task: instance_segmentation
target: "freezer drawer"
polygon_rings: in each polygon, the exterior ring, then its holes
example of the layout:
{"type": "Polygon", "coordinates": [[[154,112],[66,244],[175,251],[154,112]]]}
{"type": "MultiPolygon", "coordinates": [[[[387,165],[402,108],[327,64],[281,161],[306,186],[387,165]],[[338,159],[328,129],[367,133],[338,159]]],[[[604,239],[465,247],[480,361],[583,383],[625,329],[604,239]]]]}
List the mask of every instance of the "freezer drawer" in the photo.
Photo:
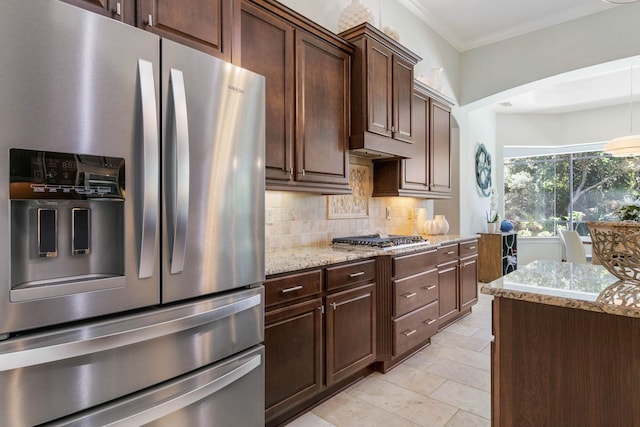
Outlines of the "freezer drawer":
{"type": "Polygon", "coordinates": [[[166,427],[185,426],[193,427],[204,426],[229,426],[258,427],[264,425],[264,346],[257,347],[213,365],[144,391],[79,414],[55,421],[45,426],[89,427],[109,425],[166,427]]]}
{"type": "Polygon", "coordinates": [[[259,344],[264,338],[263,301],[264,294],[262,286],[228,293],[191,303],[153,309],[139,314],[118,317],[99,322],[89,322],[73,327],[13,338],[0,344],[0,396],[0,411],[2,422],[12,426],[30,426],[64,417],[171,379],[208,365],[259,344]]]}

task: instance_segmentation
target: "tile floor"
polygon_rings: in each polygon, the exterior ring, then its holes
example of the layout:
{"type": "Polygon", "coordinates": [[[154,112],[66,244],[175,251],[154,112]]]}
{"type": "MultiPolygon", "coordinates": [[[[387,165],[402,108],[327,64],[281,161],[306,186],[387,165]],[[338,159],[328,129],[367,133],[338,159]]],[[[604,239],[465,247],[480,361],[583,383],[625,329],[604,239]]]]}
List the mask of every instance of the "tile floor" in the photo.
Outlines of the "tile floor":
{"type": "Polygon", "coordinates": [[[290,423],[286,427],[373,427],[438,426],[459,427],[490,426],[490,378],[491,296],[479,294],[479,302],[474,307],[471,314],[445,329],[432,338],[432,344],[386,374],[374,373],[290,423]]]}

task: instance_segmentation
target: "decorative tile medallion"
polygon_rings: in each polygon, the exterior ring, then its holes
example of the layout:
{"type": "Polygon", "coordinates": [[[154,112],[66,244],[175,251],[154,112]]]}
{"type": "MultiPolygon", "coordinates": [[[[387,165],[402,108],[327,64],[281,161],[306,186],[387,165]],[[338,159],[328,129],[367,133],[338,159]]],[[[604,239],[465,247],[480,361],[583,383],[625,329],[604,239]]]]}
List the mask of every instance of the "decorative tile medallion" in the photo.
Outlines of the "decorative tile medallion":
{"type": "Polygon", "coordinates": [[[349,181],[352,195],[336,195],[328,196],[327,211],[327,219],[358,218],[365,218],[369,216],[368,205],[370,193],[370,168],[366,166],[354,164],[350,164],[349,181]]]}

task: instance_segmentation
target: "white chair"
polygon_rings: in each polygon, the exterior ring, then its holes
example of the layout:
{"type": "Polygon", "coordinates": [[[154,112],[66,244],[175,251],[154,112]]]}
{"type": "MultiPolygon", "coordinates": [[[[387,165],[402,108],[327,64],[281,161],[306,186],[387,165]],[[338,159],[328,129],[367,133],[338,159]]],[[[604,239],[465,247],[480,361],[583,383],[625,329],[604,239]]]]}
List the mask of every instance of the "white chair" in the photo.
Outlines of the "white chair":
{"type": "Polygon", "coordinates": [[[564,248],[564,260],[568,262],[584,264],[588,262],[585,249],[582,241],[579,235],[576,231],[566,230],[558,230],[558,231],[562,240],[564,248]]]}

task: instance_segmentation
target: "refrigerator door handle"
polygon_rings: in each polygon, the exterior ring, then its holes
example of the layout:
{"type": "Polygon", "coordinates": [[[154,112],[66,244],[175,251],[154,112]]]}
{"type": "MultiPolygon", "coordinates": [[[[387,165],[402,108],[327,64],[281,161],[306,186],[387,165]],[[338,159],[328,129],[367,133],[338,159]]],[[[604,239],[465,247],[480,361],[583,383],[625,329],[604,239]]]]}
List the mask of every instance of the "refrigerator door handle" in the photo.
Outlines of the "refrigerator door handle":
{"type": "Polygon", "coordinates": [[[142,183],[142,211],[140,253],[138,278],[150,278],[153,274],[155,258],[156,233],[158,217],[158,203],[159,197],[158,188],[159,182],[158,159],[158,132],[157,109],[153,66],[151,62],[139,58],[138,63],[139,83],[142,114],[142,137],[143,147],[142,172],[140,176],[142,183]]]}
{"type": "Polygon", "coordinates": [[[26,341],[16,344],[15,351],[9,351],[0,355],[0,373],[17,369],[53,362],[58,362],[65,359],[107,351],[184,331],[214,322],[261,305],[263,297],[259,294],[227,304],[207,309],[201,312],[194,312],[188,308],[180,308],[143,319],[137,323],[135,319],[91,327],[59,332],[45,339],[34,338],[33,343],[26,341]]]}
{"type": "Polygon", "coordinates": [[[140,411],[130,416],[122,417],[120,420],[114,421],[108,425],[117,426],[142,425],[150,423],[188,406],[204,399],[218,392],[234,383],[250,373],[262,364],[262,359],[261,355],[255,355],[249,360],[233,370],[210,381],[203,385],[188,391],[181,395],[162,401],[155,405],[140,411]]]}
{"type": "Polygon", "coordinates": [[[173,119],[172,127],[175,147],[167,147],[175,156],[174,160],[169,161],[169,167],[173,169],[169,175],[175,177],[167,185],[172,200],[168,205],[174,210],[168,218],[172,218],[171,225],[174,229],[169,233],[172,238],[171,246],[170,274],[180,274],[184,268],[187,235],[189,208],[189,177],[190,173],[189,154],[189,141],[188,118],[185,85],[182,71],[172,68],[170,72],[170,100],[172,104],[169,108],[173,113],[173,117],[169,117],[169,120],[173,119]]]}
{"type": "MultiPolygon", "coordinates": [[[[127,418],[122,420],[123,426],[130,425],[141,425],[150,423],[161,418],[206,398],[221,390],[239,380],[261,365],[262,361],[261,355],[255,355],[245,363],[231,371],[211,381],[200,387],[191,390],[183,394],[172,399],[167,400],[127,418]]],[[[112,425],[120,425],[120,421],[112,425]]]]}

